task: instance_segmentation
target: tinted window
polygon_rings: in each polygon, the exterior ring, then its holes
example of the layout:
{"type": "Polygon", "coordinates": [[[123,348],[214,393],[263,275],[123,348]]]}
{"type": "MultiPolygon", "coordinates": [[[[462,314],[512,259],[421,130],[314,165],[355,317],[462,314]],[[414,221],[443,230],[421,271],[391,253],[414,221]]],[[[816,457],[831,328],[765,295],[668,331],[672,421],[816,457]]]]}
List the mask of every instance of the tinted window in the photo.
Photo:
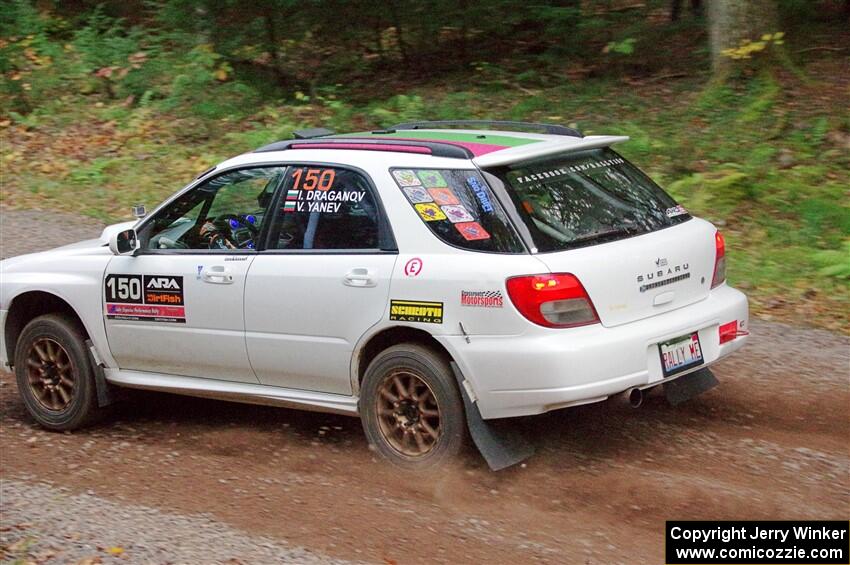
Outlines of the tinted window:
{"type": "Polygon", "coordinates": [[[266,211],[276,188],[283,180],[285,167],[261,167],[228,172],[204,182],[170,204],[144,226],[141,236],[143,248],[152,249],[238,250],[255,248],[256,241],[266,217],[266,211]]]}
{"type": "Polygon", "coordinates": [[[503,180],[539,251],[554,251],[612,240],[657,230],[682,222],[690,218],[687,211],[643,173],[612,150],[605,148],[572,153],[548,160],[494,171],[503,180]]]}
{"type": "Polygon", "coordinates": [[[512,227],[504,211],[488,186],[478,172],[473,170],[398,169],[391,169],[391,174],[408,201],[431,231],[445,242],[454,246],[472,250],[499,253],[519,253],[524,251],[522,244],[512,227]]]}
{"type": "Polygon", "coordinates": [[[381,220],[380,211],[368,181],[361,173],[341,168],[306,166],[291,168],[287,175],[273,238],[270,248],[295,250],[364,249],[381,249],[381,220]]]}

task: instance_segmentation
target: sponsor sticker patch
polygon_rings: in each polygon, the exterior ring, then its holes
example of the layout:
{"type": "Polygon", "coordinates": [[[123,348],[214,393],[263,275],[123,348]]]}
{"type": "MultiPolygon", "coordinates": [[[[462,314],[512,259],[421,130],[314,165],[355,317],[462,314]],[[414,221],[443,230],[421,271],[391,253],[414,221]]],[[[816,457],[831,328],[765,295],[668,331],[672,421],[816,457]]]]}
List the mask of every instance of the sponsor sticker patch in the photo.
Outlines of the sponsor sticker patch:
{"type": "Polygon", "coordinates": [[[122,320],[182,323],[186,323],[182,276],[158,275],[133,275],[111,274],[106,277],[104,288],[107,318],[122,320]]]}
{"type": "Polygon", "coordinates": [[[454,224],[455,227],[465,239],[470,241],[488,239],[490,238],[490,234],[477,222],[467,222],[463,223],[458,223],[454,224]]]}
{"type": "Polygon", "coordinates": [[[436,204],[430,203],[426,203],[422,204],[415,204],[415,208],[421,217],[426,221],[434,221],[445,220],[447,217],[436,204]]]}
{"type": "Polygon", "coordinates": [[[460,203],[454,192],[449,188],[429,188],[428,192],[435,202],[439,205],[456,205],[460,203]]]}
{"type": "Polygon", "coordinates": [[[469,291],[461,290],[461,306],[470,307],[497,308],[502,308],[504,304],[503,296],[502,292],[498,290],[486,291],[469,291]]]}
{"type": "Polygon", "coordinates": [[[433,170],[418,170],[417,174],[423,185],[428,188],[448,187],[446,180],[440,172],[433,170]]]}
{"type": "Polygon", "coordinates": [[[452,223],[467,222],[473,222],[475,219],[463,205],[450,205],[448,206],[441,206],[442,211],[443,211],[452,223]]]}
{"type": "Polygon", "coordinates": [[[427,190],[420,186],[401,187],[407,199],[412,203],[424,203],[433,202],[433,199],[427,190]]]}
{"type": "Polygon", "coordinates": [[[404,270],[404,274],[409,277],[414,277],[419,275],[423,267],[423,263],[421,259],[416,257],[409,260],[405,265],[404,270]]]}
{"type": "Polygon", "coordinates": [[[666,210],[666,216],[671,218],[674,217],[686,214],[688,213],[685,207],[681,205],[677,205],[666,210]]]}
{"type": "Polygon", "coordinates": [[[391,300],[390,311],[390,320],[397,321],[418,322],[427,323],[442,324],[443,318],[443,302],[437,302],[414,301],[404,300],[391,300]]]}
{"type": "Polygon", "coordinates": [[[392,171],[392,173],[398,185],[402,187],[415,186],[421,186],[422,184],[414,171],[409,169],[400,169],[392,171]]]}
{"type": "Polygon", "coordinates": [[[467,183],[473,191],[480,203],[482,210],[489,213],[494,213],[494,208],[488,194],[486,189],[477,177],[467,177],[467,183]]]}

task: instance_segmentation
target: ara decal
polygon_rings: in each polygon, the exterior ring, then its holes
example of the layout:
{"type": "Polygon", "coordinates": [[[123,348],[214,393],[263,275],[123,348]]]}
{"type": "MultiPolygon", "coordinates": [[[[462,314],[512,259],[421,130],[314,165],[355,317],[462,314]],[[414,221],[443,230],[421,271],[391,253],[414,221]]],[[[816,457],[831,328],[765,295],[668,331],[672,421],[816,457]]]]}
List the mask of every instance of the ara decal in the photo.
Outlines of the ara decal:
{"type": "Polygon", "coordinates": [[[106,276],[104,289],[105,295],[106,318],[129,321],[142,321],[184,323],[186,322],[182,276],[111,274],[106,276]]]}

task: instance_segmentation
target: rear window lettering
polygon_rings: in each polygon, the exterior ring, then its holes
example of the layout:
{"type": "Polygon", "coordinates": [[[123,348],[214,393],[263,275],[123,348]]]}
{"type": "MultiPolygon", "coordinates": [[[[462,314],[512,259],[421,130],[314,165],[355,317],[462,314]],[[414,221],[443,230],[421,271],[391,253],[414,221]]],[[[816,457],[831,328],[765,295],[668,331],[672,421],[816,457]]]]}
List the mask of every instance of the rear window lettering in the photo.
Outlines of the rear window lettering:
{"type": "Polygon", "coordinates": [[[507,216],[478,172],[474,170],[391,169],[391,173],[400,190],[421,219],[438,238],[453,246],[471,250],[496,253],[523,253],[524,248],[507,216]]]}

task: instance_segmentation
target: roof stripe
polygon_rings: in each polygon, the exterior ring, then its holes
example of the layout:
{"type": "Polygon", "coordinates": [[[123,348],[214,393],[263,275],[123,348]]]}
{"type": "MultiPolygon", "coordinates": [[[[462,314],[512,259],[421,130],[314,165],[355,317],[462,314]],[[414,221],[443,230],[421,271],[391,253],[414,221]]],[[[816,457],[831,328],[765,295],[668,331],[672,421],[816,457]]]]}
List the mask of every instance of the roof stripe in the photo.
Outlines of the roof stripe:
{"type": "Polygon", "coordinates": [[[445,131],[404,130],[395,132],[379,133],[365,132],[339,135],[333,137],[353,137],[373,139],[392,139],[397,140],[442,142],[463,147],[469,150],[476,157],[508,148],[521,146],[540,142],[542,140],[519,137],[499,135],[491,135],[445,131]]]}

